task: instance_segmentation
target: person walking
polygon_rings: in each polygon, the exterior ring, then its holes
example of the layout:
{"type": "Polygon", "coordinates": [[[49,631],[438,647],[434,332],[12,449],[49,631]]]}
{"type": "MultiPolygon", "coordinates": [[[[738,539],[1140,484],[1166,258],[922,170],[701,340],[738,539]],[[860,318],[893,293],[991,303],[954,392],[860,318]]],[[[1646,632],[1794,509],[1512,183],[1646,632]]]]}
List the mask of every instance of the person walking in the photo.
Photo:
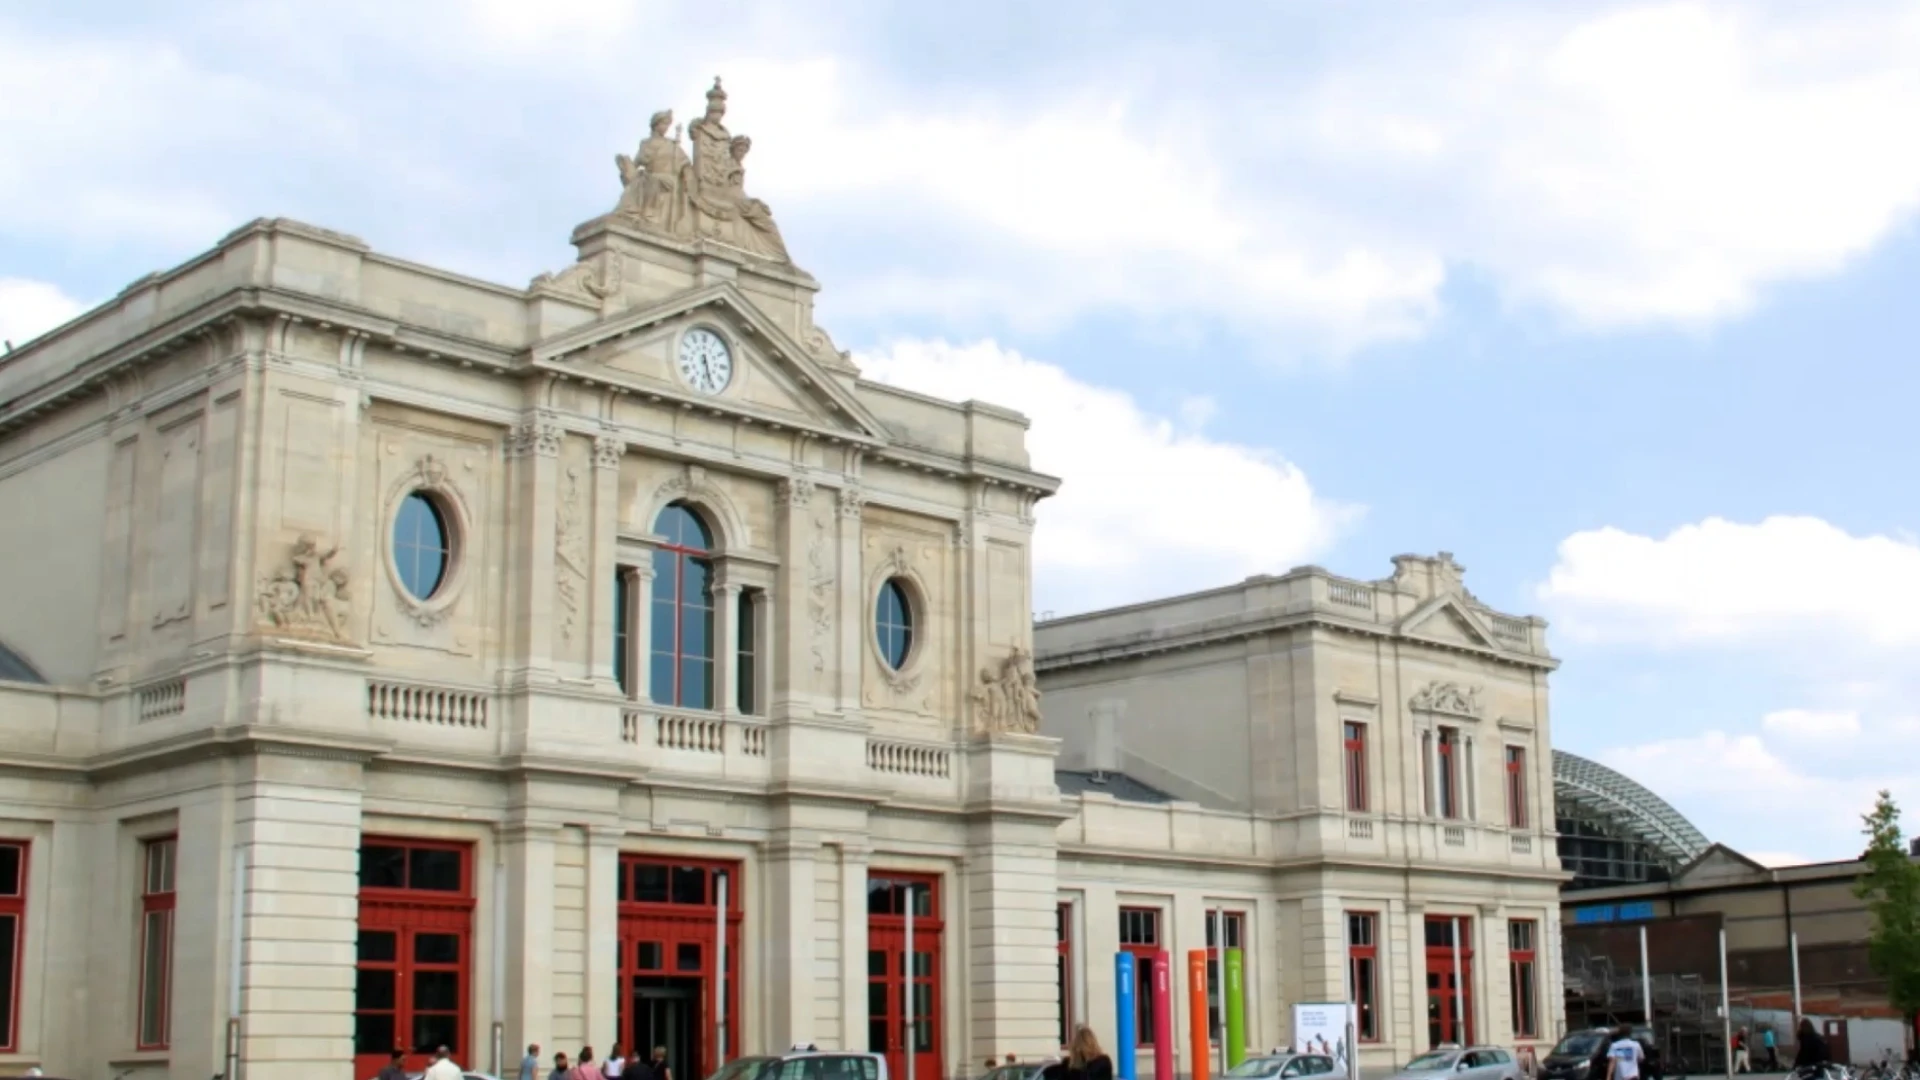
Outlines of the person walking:
{"type": "Polygon", "coordinates": [[[437,1049],[435,1060],[425,1072],[423,1080],[463,1080],[464,1075],[459,1065],[451,1060],[449,1048],[443,1045],[437,1049]]]}
{"type": "Polygon", "coordinates": [[[518,1078],[522,1080],[538,1080],[539,1061],[538,1057],[540,1048],[538,1044],[529,1044],[524,1057],[520,1063],[518,1078]]]}
{"type": "Polygon", "coordinates": [[[1643,1058],[1642,1046],[1634,1037],[1630,1027],[1622,1025],[1614,1029],[1612,1041],[1607,1050],[1607,1080],[1639,1080],[1643,1058]]]}
{"type": "Polygon", "coordinates": [[[672,1080],[672,1075],[667,1058],[667,1049],[663,1046],[657,1046],[653,1049],[651,1065],[651,1080],[672,1080]]]}
{"type": "Polygon", "coordinates": [[[1831,1052],[1826,1039],[1820,1035],[1810,1019],[1802,1018],[1796,1034],[1797,1048],[1794,1063],[1795,1070],[1823,1066],[1831,1063],[1831,1052]]]}
{"type": "Polygon", "coordinates": [[[591,1047],[587,1046],[580,1050],[573,1067],[569,1072],[567,1080],[603,1080],[603,1075],[599,1066],[594,1063],[594,1054],[591,1047]]]}
{"type": "Polygon", "coordinates": [[[610,1051],[603,1064],[602,1071],[605,1080],[619,1080],[625,1068],[626,1063],[622,1050],[622,1045],[617,1042],[611,1045],[610,1051]]]}
{"type": "Polygon", "coordinates": [[[1069,1049],[1067,1073],[1069,1080],[1114,1080],[1113,1061],[1104,1051],[1090,1026],[1082,1025],[1075,1030],[1069,1049]]]}
{"type": "Polygon", "coordinates": [[[1733,1062],[1733,1071],[1737,1073],[1751,1072],[1751,1064],[1748,1049],[1748,1030],[1743,1026],[1734,1033],[1732,1042],[1733,1062]]]}
{"type": "Polygon", "coordinates": [[[553,1060],[554,1066],[548,1077],[548,1080],[568,1080],[571,1072],[568,1056],[565,1052],[555,1052],[553,1060]]]}
{"type": "Polygon", "coordinates": [[[1780,1067],[1775,1032],[1772,1026],[1768,1025],[1761,1031],[1762,1046],[1766,1054],[1768,1072],[1780,1072],[1780,1067]]]}
{"type": "Polygon", "coordinates": [[[388,1064],[382,1068],[376,1076],[376,1080],[408,1080],[405,1068],[403,1063],[404,1051],[397,1048],[391,1052],[388,1064]]]}

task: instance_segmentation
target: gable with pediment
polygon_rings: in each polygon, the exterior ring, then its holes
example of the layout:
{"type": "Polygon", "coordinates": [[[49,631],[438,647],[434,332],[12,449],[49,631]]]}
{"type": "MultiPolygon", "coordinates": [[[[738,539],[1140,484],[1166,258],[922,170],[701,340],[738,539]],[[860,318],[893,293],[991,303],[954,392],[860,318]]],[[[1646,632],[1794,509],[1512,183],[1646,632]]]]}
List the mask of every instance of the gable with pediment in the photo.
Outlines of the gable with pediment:
{"type": "Polygon", "coordinates": [[[1715,844],[1680,871],[1675,877],[1676,884],[1699,885],[1720,881],[1741,880],[1766,872],[1764,866],[1723,845],[1715,844]]]}
{"type": "Polygon", "coordinates": [[[1442,643],[1480,648],[1498,648],[1491,635],[1468,610],[1452,597],[1448,596],[1430,602],[1407,617],[1401,624],[1400,631],[1405,636],[1442,643]]]}

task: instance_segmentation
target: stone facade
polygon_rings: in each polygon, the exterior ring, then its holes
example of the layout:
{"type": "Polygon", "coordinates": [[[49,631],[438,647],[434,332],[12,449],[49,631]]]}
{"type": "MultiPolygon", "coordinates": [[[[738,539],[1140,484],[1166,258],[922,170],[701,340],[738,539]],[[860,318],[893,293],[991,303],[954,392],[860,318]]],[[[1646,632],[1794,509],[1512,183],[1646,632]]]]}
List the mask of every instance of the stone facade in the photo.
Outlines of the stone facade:
{"type": "MultiPolygon", "coordinates": [[[[1541,620],[1494,613],[1466,591],[1459,566],[1445,556],[1401,556],[1391,579],[1370,582],[1342,579],[1311,567],[1200,593],[1041,623],[1036,629],[1037,667],[1045,701],[1044,733],[1062,739],[1061,766],[1141,781],[1175,800],[1153,808],[1117,802],[1086,808],[1061,831],[1061,886],[1096,913],[1123,903],[1170,909],[1180,950],[1200,946],[1200,910],[1235,907],[1252,913],[1249,981],[1268,1002],[1349,1001],[1354,957],[1373,957],[1377,996],[1371,1039],[1362,1038],[1360,1060],[1368,1068],[1390,1068],[1433,1043],[1446,997],[1428,992],[1429,980],[1464,968],[1466,1023],[1438,1030],[1439,1037],[1521,1047],[1549,1043],[1559,1034],[1558,887],[1563,878],[1555,851],[1546,677],[1553,668],[1541,620]],[[1532,1013],[1516,1010],[1508,945],[1533,943],[1532,1013]],[[1447,942],[1457,924],[1461,950],[1447,942]]],[[[1112,1008],[1112,977],[1090,969],[1090,1015],[1112,1008]]],[[[1269,1038],[1284,1042],[1289,1013],[1279,1005],[1266,1012],[1269,1038]]]]}

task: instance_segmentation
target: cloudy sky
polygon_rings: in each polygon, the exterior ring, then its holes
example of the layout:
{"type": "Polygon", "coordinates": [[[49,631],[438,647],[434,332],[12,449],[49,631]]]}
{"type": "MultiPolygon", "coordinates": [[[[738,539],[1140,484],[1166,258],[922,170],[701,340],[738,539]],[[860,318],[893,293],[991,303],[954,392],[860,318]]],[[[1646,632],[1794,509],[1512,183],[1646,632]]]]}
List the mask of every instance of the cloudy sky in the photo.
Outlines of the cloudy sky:
{"type": "Polygon", "coordinates": [[[0,333],[21,342],[261,215],[288,215],[359,235],[383,251],[514,284],[569,262],[568,231],[616,198],[612,153],[632,147],[655,108],[693,115],[713,74],[725,75],[733,130],[755,136],[748,187],[774,207],[795,258],[824,282],[820,316],[872,377],[1025,409],[1036,463],[1068,481],[1040,517],[1038,605],[1061,614],[1314,562],[1356,577],[1384,576],[1393,553],[1452,550],[1487,603],[1552,620],[1556,744],[1624,768],[1663,794],[1713,837],[1768,859],[1848,857],[1875,786],[1920,800],[1920,495],[1916,495],[1920,250],[1920,8],[1910,3],[1047,3],[636,3],[602,0],[118,4],[17,0],[0,9],[0,333]]]}

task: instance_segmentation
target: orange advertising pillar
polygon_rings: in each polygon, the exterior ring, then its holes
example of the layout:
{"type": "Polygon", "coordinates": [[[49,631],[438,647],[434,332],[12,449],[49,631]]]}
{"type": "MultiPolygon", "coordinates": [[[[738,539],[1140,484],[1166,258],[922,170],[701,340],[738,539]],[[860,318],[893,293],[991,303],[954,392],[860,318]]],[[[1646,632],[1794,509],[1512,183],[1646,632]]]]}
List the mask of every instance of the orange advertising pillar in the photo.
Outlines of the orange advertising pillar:
{"type": "Polygon", "coordinates": [[[1208,955],[1205,949],[1188,952],[1188,1006],[1190,1021],[1191,1080],[1209,1080],[1211,1058],[1208,978],[1208,955]]]}

